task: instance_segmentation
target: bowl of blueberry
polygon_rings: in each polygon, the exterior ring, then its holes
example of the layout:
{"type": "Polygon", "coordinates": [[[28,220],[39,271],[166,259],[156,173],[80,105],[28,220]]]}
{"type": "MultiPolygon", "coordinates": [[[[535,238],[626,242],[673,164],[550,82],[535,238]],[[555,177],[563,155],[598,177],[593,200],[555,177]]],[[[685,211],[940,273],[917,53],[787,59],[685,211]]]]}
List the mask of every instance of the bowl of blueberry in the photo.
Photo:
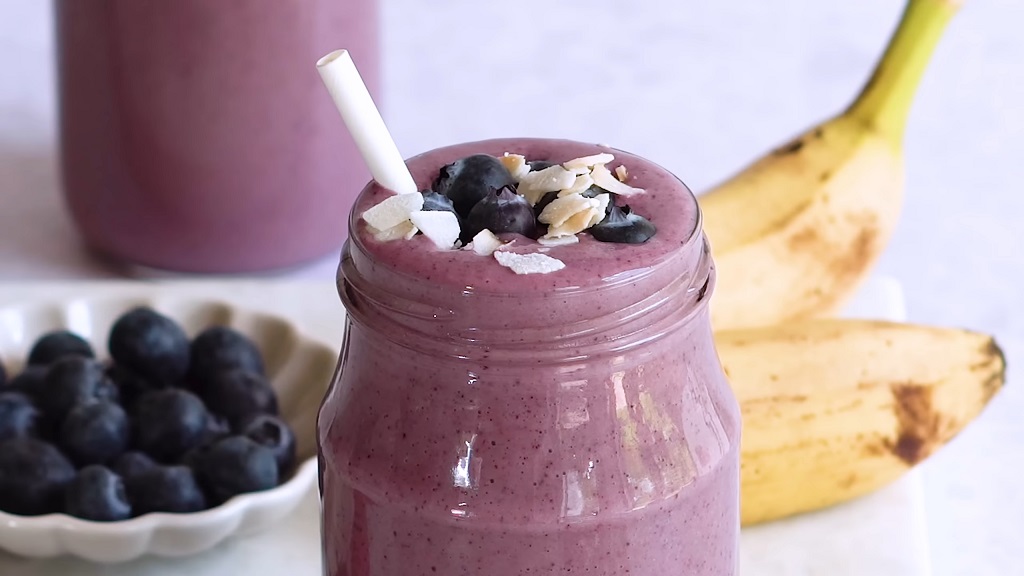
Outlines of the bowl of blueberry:
{"type": "Polygon", "coordinates": [[[234,534],[258,532],[276,525],[306,497],[316,484],[315,424],[319,401],[331,379],[338,356],[333,348],[305,337],[286,319],[206,300],[85,299],[0,309],[0,549],[22,556],[49,557],[68,554],[99,562],[121,562],[144,555],[181,556],[204,551],[234,534]]]}

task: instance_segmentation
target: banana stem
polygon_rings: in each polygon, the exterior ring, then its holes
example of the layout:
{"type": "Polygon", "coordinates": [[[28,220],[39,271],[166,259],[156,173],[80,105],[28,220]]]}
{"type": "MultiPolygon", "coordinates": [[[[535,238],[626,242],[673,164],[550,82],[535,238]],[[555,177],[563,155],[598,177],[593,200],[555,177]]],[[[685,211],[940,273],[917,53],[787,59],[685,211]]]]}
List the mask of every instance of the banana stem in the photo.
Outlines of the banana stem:
{"type": "Polygon", "coordinates": [[[908,115],[917,88],[930,59],[946,26],[962,4],[962,0],[909,0],[900,22],[872,76],[848,110],[847,115],[857,118],[870,126],[889,140],[896,147],[901,146],[908,115]]]}

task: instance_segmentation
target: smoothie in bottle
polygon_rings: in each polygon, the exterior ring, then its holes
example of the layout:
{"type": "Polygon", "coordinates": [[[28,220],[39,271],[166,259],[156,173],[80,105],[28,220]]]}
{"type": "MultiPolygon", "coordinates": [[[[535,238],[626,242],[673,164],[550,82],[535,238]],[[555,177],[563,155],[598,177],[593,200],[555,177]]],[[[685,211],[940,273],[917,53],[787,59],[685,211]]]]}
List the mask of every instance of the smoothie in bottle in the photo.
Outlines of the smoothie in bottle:
{"type": "Polygon", "coordinates": [[[335,379],[319,415],[324,573],[333,576],[588,574],[598,576],[731,576],[738,572],[740,414],[714,350],[707,308],[715,277],[695,198],[675,176],[645,159],[608,147],[563,140],[516,138],[467,143],[430,151],[406,162],[417,192],[398,194],[372,181],[356,201],[338,275],[338,291],[348,312],[346,338],[335,379]]]}

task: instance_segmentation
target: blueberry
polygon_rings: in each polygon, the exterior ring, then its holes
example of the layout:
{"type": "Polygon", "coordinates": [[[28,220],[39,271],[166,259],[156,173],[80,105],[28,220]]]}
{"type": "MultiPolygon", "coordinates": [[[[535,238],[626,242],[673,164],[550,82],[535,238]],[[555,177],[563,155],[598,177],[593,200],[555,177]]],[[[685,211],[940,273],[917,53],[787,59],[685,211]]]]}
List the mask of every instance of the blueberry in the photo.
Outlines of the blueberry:
{"type": "Polygon", "coordinates": [[[71,482],[75,475],[75,470],[71,463],[52,445],[34,438],[17,438],[0,443],[0,510],[14,514],[30,516],[61,512],[64,490],[67,484],[71,482]]]}
{"type": "Polygon", "coordinates": [[[132,417],[132,434],[135,447],[145,452],[158,461],[167,462],[174,462],[184,453],[200,444],[204,440],[209,415],[202,401],[190,392],[174,388],[149,393],[138,400],[133,408],[132,417]]]}
{"type": "Polygon", "coordinates": [[[207,507],[206,499],[197,482],[192,470],[185,466],[155,466],[125,480],[128,494],[135,515],[140,515],[153,512],[186,513],[201,511],[207,507]]]}
{"type": "Polygon", "coordinates": [[[146,378],[165,384],[179,384],[189,367],[189,340],[183,330],[171,319],[149,308],[141,307],[128,311],[115,322],[109,334],[108,345],[111,356],[119,364],[146,378]]]}
{"type": "Polygon", "coordinates": [[[215,503],[219,504],[238,494],[266,490],[277,486],[279,478],[277,461],[272,450],[244,436],[231,436],[220,440],[200,451],[192,461],[196,475],[207,496],[215,503]]]}
{"type": "Polygon", "coordinates": [[[70,515],[87,520],[104,522],[124,520],[131,517],[132,509],[128,501],[125,484],[122,478],[102,465],[90,465],[80,470],[74,480],[66,487],[64,496],[65,512],[70,515]]]}
{"type": "Polygon", "coordinates": [[[632,213],[628,206],[612,206],[604,219],[596,225],[587,230],[596,240],[603,242],[637,244],[644,243],[656,233],[656,228],[651,222],[639,215],[632,213]]]}
{"type": "Polygon", "coordinates": [[[111,364],[106,370],[107,377],[117,386],[122,404],[127,408],[131,408],[138,399],[149,392],[166,388],[167,384],[163,382],[144,377],[123,366],[116,364],[111,364]]]}
{"type": "Polygon", "coordinates": [[[57,429],[71,409],[77,405],[99,400],[118,401],[118,392],[116,386],[107,378],[103,366],[96,361],[78,356],[67,356],[52,364],[47,373],[43,386],[37,388],[34,394],[36,402],[42,410],[49,426],[57,429]]]}
{"type": "Polygon", "coordinates": [[[421,193],[424,199],[422,210],[427,211],[446,211],[454,213],[458,215],[450,198],[437,192],[431,191],[422,191],[421,193]]]}
{"type": "Polygon", "coordinates": [[[552,202],[558,197],[558,191],[546,192],[537,202],[533,208],[535,217],[539,217],[542,211],[552,202]]]}
{"type": "Polygon", "coordinates": [[[7,391],[16,391],[27,395],[33,397],[43,388],[47,372],[47,367],[43,366],[34,366],[30,365],[25,367],[23,371],[9,380],[5,389],[7,391]]]}
{"type": "Polygon", "coordinates": [[[548,161],[538,160],[528,162],[531,171],[540,171],[555,165],[555,163],[548,161]]]}
{"type": "Polygon", "coordinates": [[[190,349],[191,358],[190,375],[198,382],[205,382],[222,370],[241,369],[259,374],[265,374],[263,361],[260,351],[252,341],[244,335],[226,326],[214,326],[203,331],[192,341],[190,349]]]}
{"type": "Polygon", "coordinates": [[[276,396],[270,385],[264,377],[258,374],[241,370],[231,370],[216,374],[214,378],[205,383],[199,393],[211,411],[224,417],[235,431],[246,422],[255,415],[265,413],[276,414],[278,410],[276,396]]]}
{"type": "MultiPolygon", "coordinates": [[[[601,194],[612,194],[605,190],[595,185],[594,185],[581,192],[581,196],[592,198],[599,196],[601,194]]],[[[610,201],[605,211],[607,215],[614,203],[610,201]]]]}
{"type": "Polygon", "coordinates": [[[278,466],[279,477],[283,478],[290,473],[296,459],[296,441],[293,431],[283,420],[277,417],[265,414],[254,417],[243,427],[242,434],[259,444],[268,448],[272,451],[278,466]]]}
{"type": "Polygon", "coordinates": [[[207,420],[207,425],[203,439],[203,443],[208,443],[213,442],[231,434],[231,428],[230,424],[226,418],[218,414],[210,413],[207,420]]]}
{"type": "Polygon", "coordinates": [[[59,446],[76,465],[104,464],[111,461],[124,451],[128,444],[129,425],[127,415],[119,404],[103,401],[77,405],[68,414],[61,425],[59,446]]]}
{"type": "Polygon", "coordinates": [[[157,466],[157,464],[154,460],[144,453],[136,451],[129,451],[121,454],[114,462],[112,466],[113,471],[123,478],[126,479],[134,477],[143,472],[157,466]]]}
{"type": "Polygon", "coordinates": [[[490,192],[473,207],[466,220],[467,224],[465,234],[470,239],[482,230],[487,229],[496,234],[505,233],[516,233],[529,237],[534,237],[536,232],[536,223],[534,211],[525,198],[517,193],[510,185],[490,192]]]}
{"type": "Polygon", "coordinates": [[[86,358],[95,358],[95,354],[90,344],[78,335],[66,330],[51,331],[39,338],[32,347],[28,359],[28,365],[48,365],[66,356],[78,356],[86,358]]]}
{"type": "Polygon", "coordinates": [[[463,158],[443,167],[432,187],[433,191],[446,196],[451,200],[457,213],[466,216],[475,205],[490,192],[514,184],[511,174],[497,158],[483,153],[463,158]]]}
{"type": "MultiPolygon", "coordinates": [[[[609,194],[609,201],[606,205],[604,212],[604,216],[610,214],[612,210],[616,208],[614,200],[615,195],[595,185],[585,190],[581,193],[581,196],[591,198],[595,198],[602,194],[609,194]]],[[[622,210],[630,211],[628,206],[624,206],[622,210]]],[[[638,215],[636,218],[640,218],[638,215]]]]}
{"type": "Polygon", "coordinates": [[[37,426],[42,416],[29,397],[21,393],[9,391],[0,393],[0,441],[8,440],[19,437],[32,436],[37,433],[37,426]]]}
{"type": "Polygon", "coordinates": [[[0,390],[7,386],[7,372],[5,366],[0,358],[0,390]]]}

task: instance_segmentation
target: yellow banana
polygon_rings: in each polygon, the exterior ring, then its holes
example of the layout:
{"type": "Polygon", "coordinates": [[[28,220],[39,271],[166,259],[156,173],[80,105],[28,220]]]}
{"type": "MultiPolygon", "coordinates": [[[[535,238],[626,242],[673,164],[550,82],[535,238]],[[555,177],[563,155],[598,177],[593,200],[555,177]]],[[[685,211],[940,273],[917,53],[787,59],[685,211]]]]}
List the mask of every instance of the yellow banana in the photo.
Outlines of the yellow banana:
{"type": "Polygon", "coordinates": [[[720,274],[712,307],[712,322],[717,329],[764,325],[831,314],[853,294],[886,245],[898,221],[903,192],[902,137],[912,98],[942,32],[959,4],[950,0],[910,0],[899,26],[872,77],[853,104],[841,115],[816,127],[775,150],[700,197],[706,230],[720,274]]]}
{"type": "Polygon", "coordinates": [[[744,425],[741,447],[742,522],[749,525],[829,506],[866,494],[891,482],[953,438],[978,414],[1004,383],[1006,360],[991,336],[967,331],[874,321],[822,319],[795,323],[784,326],[715,332],[719,354],[740,403],[744,425]]]}

